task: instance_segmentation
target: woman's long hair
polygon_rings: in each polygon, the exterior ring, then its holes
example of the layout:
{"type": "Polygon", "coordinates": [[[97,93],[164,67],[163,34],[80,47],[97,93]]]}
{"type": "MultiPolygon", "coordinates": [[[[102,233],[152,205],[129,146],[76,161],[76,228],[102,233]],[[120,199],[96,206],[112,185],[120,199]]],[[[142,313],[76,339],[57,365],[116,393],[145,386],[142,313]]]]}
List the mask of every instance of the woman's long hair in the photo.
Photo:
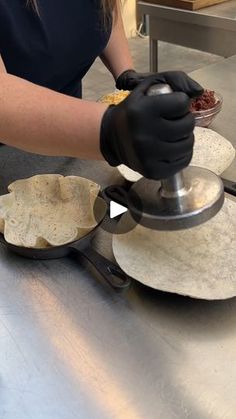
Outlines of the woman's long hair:
{"type": "MultiPolygon", "coordinates": [[[[110,20],[109,19],[113,11],[116,17],[116,12],[117,0],[101,0],[101,4],[102,18],[104,23],[105,23],[110,20]]],[[[37,2],[37,0],[26,0],[28,5],[31,5],[37,14],[40,15],[40,11],[37,2]]]]}

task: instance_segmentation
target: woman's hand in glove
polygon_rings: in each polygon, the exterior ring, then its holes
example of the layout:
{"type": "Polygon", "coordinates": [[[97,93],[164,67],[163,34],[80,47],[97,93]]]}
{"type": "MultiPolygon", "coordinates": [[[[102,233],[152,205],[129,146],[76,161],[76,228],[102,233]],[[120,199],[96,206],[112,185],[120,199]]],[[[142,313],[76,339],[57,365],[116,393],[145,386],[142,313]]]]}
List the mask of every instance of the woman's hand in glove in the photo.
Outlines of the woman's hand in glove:
{"type": "MultiPolygon", "coordinates": [[[[170,176],[181,170],[189,164],[192,157],[194,138],[193,132],[194,126],[194,118],[189,111],[190,101],[189,97],[183,92],[174,92],[169,94],[154,96],[147,96],[148,89],[153,85],[159,82],[159,75],[149,77],[137,86],[137,87],[126,99],[117,106],[110,106],[106,111],[102,119],[100,135],[100,147],[103,155],[110,165],[116,166],[122,163],[146,177],[154,179],[162,179],[170,176]]],[[[173,89],[173,83],[168,82],[173,89]]]]}
{"type": "Polygon", "coordinates": [[[185,93],[191,98],[200,96],[203,92],[203,88],[195,81],[189,77],[183,72],[179,71],[172,71],[160,73],[153,74],[149,73],[138,73],[134,70],[127,70],[121,74],[118,78],[116,82],[116,87],[119,89],[128,90],[132,90],[149,77],[152,76],[156,76],[156,83],[160,83],[169,84],[173,91],[180,91],[185,93]]]}

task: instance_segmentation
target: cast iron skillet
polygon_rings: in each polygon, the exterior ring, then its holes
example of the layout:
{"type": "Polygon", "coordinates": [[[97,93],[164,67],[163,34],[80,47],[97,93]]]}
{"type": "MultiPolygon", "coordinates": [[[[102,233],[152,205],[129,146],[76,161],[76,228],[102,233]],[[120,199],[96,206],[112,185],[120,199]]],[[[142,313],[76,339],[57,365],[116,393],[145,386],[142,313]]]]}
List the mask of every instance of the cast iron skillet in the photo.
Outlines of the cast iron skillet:
{"type": "Polygon", "coordinates": [[[6,241],[3,234],[0,233],[0,243],[4,244],[9,250],[23,257],[38,260],[56,259],[71,255],[83,255],[96,269],[112,287],[121,289],[130,287],[131,282],[131,278],[116,264],[110,261],[96,251],[91,245],[91,240],[97,230],[106,219],[107,215],[107,211],[95,228],[86,235],[78,240],[64,245],[39,249],[22,247],[11,244],[6,241]]]}
{"type": "Polygon", "coordinates": [[[231,195],[236,196],[236,182],[234,182],[232,181],[221,177],[222,181],[223,181],[224,189],[225,192],[231,194],[231,195]]]}

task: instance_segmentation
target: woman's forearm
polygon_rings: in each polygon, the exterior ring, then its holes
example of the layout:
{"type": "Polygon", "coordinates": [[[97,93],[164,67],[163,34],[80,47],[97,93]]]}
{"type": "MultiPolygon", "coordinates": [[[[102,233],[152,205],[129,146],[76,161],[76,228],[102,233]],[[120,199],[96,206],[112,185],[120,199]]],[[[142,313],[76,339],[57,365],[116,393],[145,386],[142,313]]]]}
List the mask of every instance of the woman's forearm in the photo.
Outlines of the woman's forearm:
{"type": "Polygon", "coordinates": [[[127,40],[125,34],[121,13],[120,7],[118,3],[118,14],[117,18],[114,22],[112,32],[107,46],[100,57],[106,66],[112,74],[116,80],[119,75],[123,72],[128,69],[133,69],[134,67],[127,40]]]}
{"type": "Polygon", "coordinates": [[[6,73],[6,69],[2,59],[0,54],[0,73],[6,73]]]}
{"type": "Polygon", "coordinates": [[[78,157],[86,159],[103,159],[100,150],[100,125],[102,117],[106,108],[104,104],[86,101],[70,97],[36,85],[17,77],[0,72],[0,137],[4,143],[21,149],[36,153],[45,155],[78,157]]]}

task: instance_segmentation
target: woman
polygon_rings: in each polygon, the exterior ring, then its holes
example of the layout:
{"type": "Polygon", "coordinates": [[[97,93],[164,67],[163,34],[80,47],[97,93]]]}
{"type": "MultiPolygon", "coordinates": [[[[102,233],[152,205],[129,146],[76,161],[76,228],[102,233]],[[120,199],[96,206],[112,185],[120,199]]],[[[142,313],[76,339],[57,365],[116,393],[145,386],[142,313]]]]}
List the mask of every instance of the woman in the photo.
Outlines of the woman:
{"type": "Polygon", "coordinates": [[[77,157],[84,159],[104,159],[113,166],[123,163],[147,177],[158,179],[174,173],[188,165],[192,155],[193,141],[193,119],[189,112],[189,98],[202,94],[202,88],[183,73],[173,72],[153,75],[139,74],[135,72],[124,33],[118,0],[77,0],[50,2],[46,0],[11,0],[10,2],[0,1],[0,52],[6,71],[2,70],[0,74],[0,136],[5,144],[20,149],[43,155],[77,157]],[[117,88],[130,89],[136,88],[124,102],[116,107],[108,107],[104,104],[81,100],[81,80],[99,55],[114,77],[117,88]],[[159,82],[170,84],[175,93],[157,97],[147,97],[146,92],[151,85],[159,82]]]}

